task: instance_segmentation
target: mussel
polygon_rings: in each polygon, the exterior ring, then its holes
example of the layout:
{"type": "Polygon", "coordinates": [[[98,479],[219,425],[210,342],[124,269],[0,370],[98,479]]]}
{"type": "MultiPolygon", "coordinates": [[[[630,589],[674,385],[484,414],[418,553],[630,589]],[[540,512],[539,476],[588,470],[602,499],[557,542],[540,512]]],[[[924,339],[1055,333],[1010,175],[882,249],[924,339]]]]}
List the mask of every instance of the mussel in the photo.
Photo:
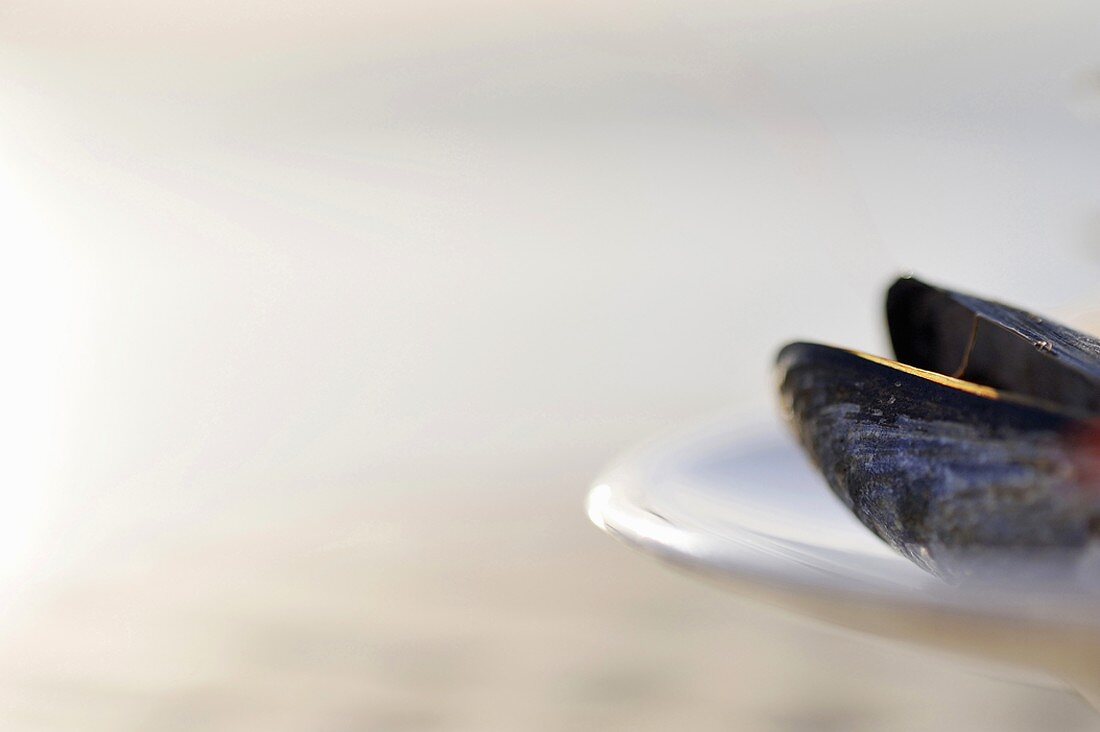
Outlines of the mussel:
{"type": "Polygon", "coordinates": [[[1044,571],[1075,571],[1100,531],[1100,340],[1025,311],[905,277],[892,284],[886,298],[887,319],[896,361],[856,351],[809,343],[792,343],[781,350],[776,361],[783,407],[795,434],[836,495],[875,534],[911,560],[945,579],[958,580],[1026,565],[1044,567],[1044,571]]]}

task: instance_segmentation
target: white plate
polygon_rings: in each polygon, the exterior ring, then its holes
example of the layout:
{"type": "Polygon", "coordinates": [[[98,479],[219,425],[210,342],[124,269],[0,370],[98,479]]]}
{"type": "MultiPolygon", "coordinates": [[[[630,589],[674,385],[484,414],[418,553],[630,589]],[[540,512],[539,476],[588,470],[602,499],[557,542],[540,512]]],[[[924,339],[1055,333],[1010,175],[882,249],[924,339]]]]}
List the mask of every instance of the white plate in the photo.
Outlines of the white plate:
{"type": "Polygon", "coordinates": [[[597,525],[628,544],[671,563],[722,582],[739,593],[847,628],[963,653],[972,657],[1038,670],[1070,682],[1095,704],[1100,698],[1100,596],[1073,586],[1045,587],[1040,590],[952,587],[895,553],[858,522],[832,494],[792,441],[779,426],[747,428],[732,416],[708,420],[642,446],[613,464],[594,484],[588,498],[588,514],[597,525]]]}

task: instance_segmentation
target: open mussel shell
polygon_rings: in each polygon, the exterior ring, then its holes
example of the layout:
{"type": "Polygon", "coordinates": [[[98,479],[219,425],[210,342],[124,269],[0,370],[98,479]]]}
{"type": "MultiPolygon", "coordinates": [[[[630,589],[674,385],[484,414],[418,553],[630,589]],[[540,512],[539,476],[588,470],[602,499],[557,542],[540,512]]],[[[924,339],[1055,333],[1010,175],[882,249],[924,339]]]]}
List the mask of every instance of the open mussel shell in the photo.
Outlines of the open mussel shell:
{"type": "Polygon", "coordinates": [[[886,310],[891,339],[897,360],[902,363],[1013,393],[1031,396],[1100,416],[1100,340],[1035,314],[969,295],[930,285],[912,277],[896,280],[887,293],[886,310]]]}
{"type": "Polygon", "coordinates": [[[783,406],[797,436],[834,491],[867,527],[914,562],[945,578],[957,580],[1037,568],[1045,574],[1077,571],[1100,527],[1100,434],[1095,417],[1100,398],[1094,379],[1093,339],[1023,312],[909,280],[901,280],[889,291],[889,315],[894,343],[902,363],[854,351],[809,343],[788,344],[778,355],[778,372],[783,406]]]}

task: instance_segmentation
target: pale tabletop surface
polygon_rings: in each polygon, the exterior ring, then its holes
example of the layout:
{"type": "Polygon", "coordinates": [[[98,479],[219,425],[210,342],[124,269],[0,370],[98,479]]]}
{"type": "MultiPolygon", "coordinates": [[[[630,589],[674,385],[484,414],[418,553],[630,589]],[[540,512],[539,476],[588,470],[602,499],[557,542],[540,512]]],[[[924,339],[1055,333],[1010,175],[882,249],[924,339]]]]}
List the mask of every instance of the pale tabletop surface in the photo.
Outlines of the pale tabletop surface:
{"type": "Polygon", "coordinates": [[[1037,15],[1000,4],[902,4],[784,3],[453,3],[207,3],[178,10],[99,0],[70,7],[51,2],[9,3],[0,12],[0,225],[7,348],[0,554],[0,727],[39,730],[559,729],[958,730],[1088,729],[1097,719],[1075,696],[974,675],[953,662],[805,626],[650,563],[590,527],[581,507],[588,482],[616,452],[691,417],[736,406],[760,419],[772,410],[771,357],[784,340],[809,337],[882,352],[880,290],[900,270],[1063,313],[1095,300],[1099,158],[1094,3],[1053,3],[1037,15]]]}

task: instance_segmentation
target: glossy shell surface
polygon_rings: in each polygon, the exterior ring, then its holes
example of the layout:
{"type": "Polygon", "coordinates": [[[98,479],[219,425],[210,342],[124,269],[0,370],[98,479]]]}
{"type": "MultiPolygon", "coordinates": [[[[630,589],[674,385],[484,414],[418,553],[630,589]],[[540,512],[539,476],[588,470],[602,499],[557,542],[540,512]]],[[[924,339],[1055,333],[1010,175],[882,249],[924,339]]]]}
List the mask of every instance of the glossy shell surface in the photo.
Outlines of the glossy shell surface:
{"type": "Polygon", "coordinates": [[[982,301],[958,300],[955,293],[903,279],[890,290],[890,323],[898,352],[917,364],[904,364],[850,350],[809,343],[794,343],[780,351],[777,366],[784,412],[798,438],[835,493],[862,522],[893,547],[923,567],[951,580],[1017,571],[1026,564],[1048,574],[1073,570],[1100,530],[1100,441],[1095,420],[1093,369],[1100,370],[1090,354],[1095,340],[1020,311],[982,301]],[[963,378],[917,366],[951,369],[963,378]],[[1036,339],[1052,345],[1049,350],[1032,345],[1036,339]],[[1020,332],[1021,318],[1032,330],[1020,332]]]}

